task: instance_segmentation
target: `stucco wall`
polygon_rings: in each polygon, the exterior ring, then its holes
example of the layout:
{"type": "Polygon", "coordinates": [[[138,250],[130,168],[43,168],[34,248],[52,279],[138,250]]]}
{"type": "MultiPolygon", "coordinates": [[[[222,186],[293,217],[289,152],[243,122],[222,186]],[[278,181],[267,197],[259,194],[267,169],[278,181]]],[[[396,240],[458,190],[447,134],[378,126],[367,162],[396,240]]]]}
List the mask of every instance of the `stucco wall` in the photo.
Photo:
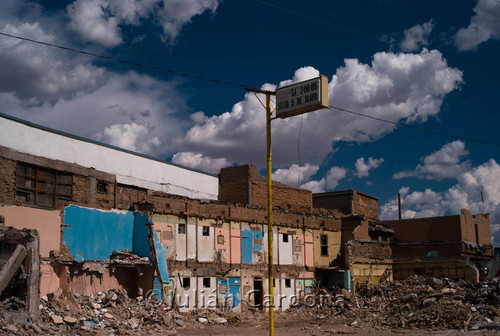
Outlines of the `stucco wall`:
{"type": "Polygon", "coordinates": [[[0,215],[4,216],[5,220],[5,226],[11,226],[17,229],[24,229],[22,228],[34,229],[38,231],[40,238],[40,254],[42,258],[48,258],[50,250],[59,251],[60,247],[60,234],[61,222],[60,211],[52,211],[25,207],[11,206],[0,206],[0,215]]]}

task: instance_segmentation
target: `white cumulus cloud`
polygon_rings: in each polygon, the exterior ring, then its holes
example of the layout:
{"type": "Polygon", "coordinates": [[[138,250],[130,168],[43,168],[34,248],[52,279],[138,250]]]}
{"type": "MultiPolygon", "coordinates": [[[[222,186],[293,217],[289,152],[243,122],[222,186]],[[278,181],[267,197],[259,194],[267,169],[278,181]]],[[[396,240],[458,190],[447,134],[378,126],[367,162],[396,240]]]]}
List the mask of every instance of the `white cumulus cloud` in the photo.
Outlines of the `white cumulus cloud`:
{"type": "Polygon", "coordinates": [[[300,188],[310,190],[314,193],[319,193],[336,188],[341,180],[346,176],[347,171],[345,168],[341,167],[334,166],[327,172],[326,177],[319,180],[312,180],[308,182],[301,185],[300,188]]]}
{"type": "Polygon", "coordinates": [[[305,164],[304,166],[300,166],[296,164],[292,164],[289,168],[285,169],[277,169],[272,175],[272,179],[290,186],[297,186],[307,181],[319,170],[319,166],[315,165],[305,164]]]}
{"type": "Polygon", "coordinates": [[[221,168],[231,166],[232,163],[223,158],[215,158],[207,157],[200,153],[182,152],[173,155],[172,162],[177,164],[212,173],[219,173],[221,168]]]}
{"type": "Polygon", "coordinates": [[[124,25],[133,25],[137,26],[141,24],[141,19],[152,17],[156,23],[163,27],[163,40],[174,43],[183,26],[191,21],[194,16],[202,14],[206,11],[215,12],[220,0],[122,0],[118,1],[106,0],[77,0],[67,6],[67,12],[70,19],[70,27],[79,34],[84,41],[95,43],[108,47],[114,47],[124,42],[120,27],[124,25]]]}
{"type": "MultiPolygon", "coordinates": [[[[429,51],[425,49],[419,54],[392,53],[380,52],[375,54],[371,64],[362,64],[356,59],[346,59],[344,66],[340,67],[332,77],[328,86],[330,104],[392,121],[409,123],[422,122],[439,113],[444,97],[462,84],[462,71],[449,67],[438,51],[429,51]]],[[[298,158],[297,148],[289,144],[297,142],[298,134],[302,124],[300,142],[302,161],[317,166],[328,154],[333,153],[335,141],[348,141],[363,142],[376,140],[393,130],[395,126],[359,116],[332,110],[322,110],[291,118],[272,120],[273,164],[277,167],[287,167],[296,162],[298,158]]],[[[182,151],[203,153],[212,157],[224,157],[230,161],[251,163],[264,168],[265,160],[265,115],[262,105],[253,93],[247,93],[242,101],[235,104],[231,111],[205,118],[195,118],[197,122],[178,143],[182,151]]],[[[285,85],[318,76],[318,71],[311,67],[297,69],[292,80],[283,81],[279,85],[285,85]]],[[[262,89],[274,90],[275,86],[266,83],[262,89]]]]}
{"type": "Polygon", "coordinates": [[[359,178],[368,177],[369,175],[370,170],[372,170],[378,168],[384,161],[384,159],[382,158],[377,159],[370,157],[368,159],[365,163],[365,157],[361,157],[356,160],[355,165],[355,171],[354,175],[355,175],[359,178]]]}
{"type": "Polygon", "coordinates": [[[404,31],[404,35],[405,35],[404,39],[400,42],[400,50],[407,52],[411,52],[419,50],[421,46],[428,46],[428,38],[434,26],[433,20],[431,20],[423,24],[418,24],[404,31]]]}
{"type": "Polygon", "coordinates": [[[475,50],[478,46],[478,45],[491,39],[500,39],[500,33],[500,10],[499,3],[495,0],[479,0],[474,8],[475,15],[472,17],[468,27],[460,29],[455,36],[455,44],[459,51],[466,51],[475,50]]]}
{"type": "MultiPolygon", "coordinates": [[[[91,92],[105,84],[109,77],[109,73],[102,68],[97,67],[78,57],[71,57],[66,54],[52,48],[43,47],[12,38],[1,38],[0,43],[0,79],[0,92],[11,93],[21,100],[24,105],[34,105],[53,104],[62,99],[70,99],[82,94],[91,92]]],[[[24,36],[48,42],[56,42],[57,37],[46,32],[37,21],[33,23],[6,24],[2,27],[2,31],[10,34],[24,36]]]]}
{"type": "Polygon", "coordinates": [[[148,138],[149,134],[153,128],[150,125],[133,123],[128,123],[126,124],[116,124],[106,127],[102,133],[99,133],[96,137],[99,141],[122,148],[140,152],[146,154],[151,154],[162,142],[156,137],[148,138]]]}
{"type": "Polygon", "coordinates": [[[6,110],[11,114],[29,121],[88,138],[99,140],[106,143],[157,156],[170,155],[176,150],[172,146],[173,139],[181,136],[190,122],[178,118],[177,115],[184,113],[187,109],[185,98],[177,88],[175,83],[160,81],[149,76],[131,71],[120,75],[115,74],[101,87],[90,93],[78,95],[70,99],[59,101],[52,106],[24,107],[20,100],[10,93],[0,93],[0,97],[6,110]]]}
{"type": "Polygon", "coordinates": [[[471,167],[470,161],[462,161],[469,153],[465,147],[465,143],[457,140],[442,146],[442,148],[421,159],[424,163],[419,165],[413,170],[407,170],[396,173],[393,177],[399,179],[409,177],[415,177],[420,179],[441,180],[448,178],[456,178],[461,174],[469,170],[471,167]]]}
{"type": "MultiPolygon", "coordinates": [[[[415,191],[410,193],[408,187],[401,188],[403,217],[406,218],[436,216],[440,216],[448,214],[458,214],[462,208],[467,208],[473,213],[489,213],[494,244],[500,244],[500,212],[500,166],[493,158],[488,161],[461,174],[457,178],[457,183],[444,192],[437,192],[427,189],[424,191],[415,191]]],[[[397,198],[393,198],[381,206],[380,219],[397,219],[397,198]]]]}

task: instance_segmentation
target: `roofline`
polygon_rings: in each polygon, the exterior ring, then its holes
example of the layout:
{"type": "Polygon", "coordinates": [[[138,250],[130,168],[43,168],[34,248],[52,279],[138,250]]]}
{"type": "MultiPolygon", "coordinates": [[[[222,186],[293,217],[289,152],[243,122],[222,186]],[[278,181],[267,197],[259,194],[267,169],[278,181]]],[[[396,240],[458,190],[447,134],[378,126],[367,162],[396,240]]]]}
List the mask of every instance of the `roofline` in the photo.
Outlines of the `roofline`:
{"type": "Polygon", "coordinates": [[[156,161],[165,164],[188,170],[206,175],[215,177],[219,177],[219,174],[214,174],[206,172],[196,169],[165,161],[155,157],[136,152],[130,150],[107,144],[94,140],[86,138],[44,126],[37,124],[0,112],[0,117],[16,122],[23,124],[27,126],[35,128],[58,135],[62,136],[76,140],[85,142],[119,151],[129,154],[156,161]]]}
{"type": "Polygon", "coordinates": [[[343,190],[327,192],[319,193],[313,193],[312,196],[315,197],[315,196],[320,197],[325,197],[335,195],[349,194],[354,192],[352,191],[356,191],[359,194],[363,196],[365,196],[374,199],[378,201],[380,199],[376,197],[368,194],[367,194],[356,189],[350,189],[346,190],[343,190]]]}

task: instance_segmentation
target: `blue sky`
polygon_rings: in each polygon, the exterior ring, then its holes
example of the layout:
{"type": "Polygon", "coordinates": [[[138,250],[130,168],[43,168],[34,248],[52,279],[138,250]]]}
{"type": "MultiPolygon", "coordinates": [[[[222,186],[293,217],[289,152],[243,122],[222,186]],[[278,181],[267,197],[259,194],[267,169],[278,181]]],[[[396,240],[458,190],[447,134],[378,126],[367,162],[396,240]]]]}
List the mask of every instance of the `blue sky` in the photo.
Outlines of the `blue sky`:
{"type": "MultiPolygon", "coordinates": [[[[329,101],[331,105],[410,126],[498,144],[500,73],[500,0],[460,1],[376,1],[180,0],[121,0],[32,1],[3,0],[0,13],[0,32],[83,50],[111,57],[257,88],[270,89],[323,74],[329,78],[329,101]]],[[[1,112],[47,126],[210,172],[232,164],[254,164],[264,173],[265,151],[265,118],[263,109],[256,97],[240,87],[198,80],[96,58],[0,36],[0,90],[1,112]]],[[[426,133],[335,110],[324,110],[288,119],[273,121],[274,178],[285,183],[310,189],[316,192],[355,188],[380,198],[380,217],[388,219],[397,217],[396,196],[399,191],[403,198],[403,211],[406,218],[458,213],[460,208],[491,213],[494,233],[500,244],[500,146],[426,133]]]]}

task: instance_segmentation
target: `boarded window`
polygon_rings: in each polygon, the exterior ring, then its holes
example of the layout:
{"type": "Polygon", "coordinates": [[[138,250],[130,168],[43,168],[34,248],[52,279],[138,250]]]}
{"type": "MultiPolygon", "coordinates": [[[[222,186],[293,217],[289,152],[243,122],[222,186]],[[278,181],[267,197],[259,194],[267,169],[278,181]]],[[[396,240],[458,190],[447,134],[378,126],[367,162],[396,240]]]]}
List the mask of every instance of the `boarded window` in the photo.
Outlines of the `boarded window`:
{"type": "Polygon", "coordinates": [[[321,256],[328,256],[328,237],[326,234],[322,234],[321,233],[320,238],[321,256]]]}
{"type": "Polygon", "coordinates": [[[58,208],[62,206],[67,202],[72,200],[72,174],[51,169],[44,168],[18,161],[16,175],[16,201],[48,208],[58,208]]]}
{"type": "Polygon", "coordinates": [[[217,243],[220,244],[224,244],[224,236],[222,235],[218,235],[217,238],[217,243]]]}
{"type": "Polygon", "coordinates": [[[179,223],[178,226],[178,234],[185,234],[186,232],[186,224],[182,223],[179,223]]]}
{"type": "Polygon", "coordinates": [[[202,235],[205,236],[210,236],[210,227],[208,226],[203,226],[202,229],[202,235]]]}

